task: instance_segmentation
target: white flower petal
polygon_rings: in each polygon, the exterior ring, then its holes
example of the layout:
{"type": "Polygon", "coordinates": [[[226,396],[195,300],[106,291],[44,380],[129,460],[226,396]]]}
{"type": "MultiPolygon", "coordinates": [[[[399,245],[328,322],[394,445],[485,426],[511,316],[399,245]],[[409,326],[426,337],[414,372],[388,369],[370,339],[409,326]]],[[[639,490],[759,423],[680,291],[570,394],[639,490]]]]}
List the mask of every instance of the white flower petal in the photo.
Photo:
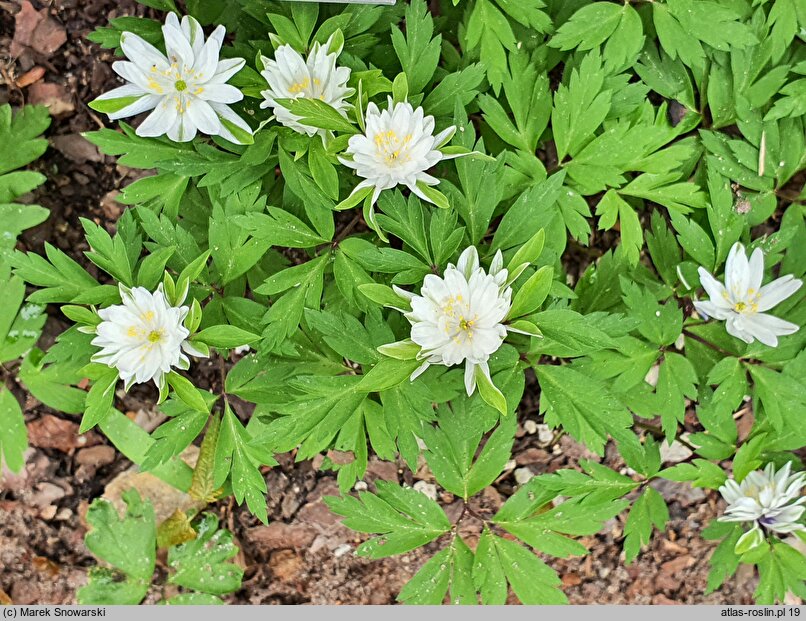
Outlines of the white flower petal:
{"type": "Polygon", "coordinates": [[[97,335],[91,343],[100,349],[91,359],[117,369],[127,388],[133,383],[143,383],[153,380],[159,386],[163,380],[163,376],[173,368],[187,368],[189,361],[181,350],[194,348],[184,341],[190,332],[181,323],[190,308],[185,306],[176,308],[169,305],[160,287],[153,293],[141,287],[130,289],[120,286],[122,303],[99,311],[102,321],[96,328],[97,335]]]}
{"type": "Polygon", "coordinates": [[[792,275],[786,275],[764,286],[759,290],[760,298],[758,304],[758,310],[762,312],[772,308],[798,291],[802,285],[802,281],[793,277],[792,275]]]}
{"type": "Polygon", "coordinates": [[[230,129],[234,125],[251,134],[250,126],[226,106],[243,99],[243,92],[225,82],[245,65],[244,59],[236,58],[220,61],[219,56],[225,33],[223,26],[219,26],[206,40],[200,24],[194,18],[187,16],[180,21],[174,13],[169,13],[162,30],[168,57],[164,56],[158,49],[133,33],[123,33],[121,47],[129,60],[113,63],[113,69],[130,84],[101,96],[100,101],[126,96],[148,95],[109,115],[111,119],[125,118],[155,108],[137,130],[138,136],[153,137],[166,135],[174,141],[185,142],[192,140],[199,131],[209,135],[219,135],[234,142],[239,142],[230,129]],[[222,123],[224,119],[231,124],[229,129],[222,123]]]}

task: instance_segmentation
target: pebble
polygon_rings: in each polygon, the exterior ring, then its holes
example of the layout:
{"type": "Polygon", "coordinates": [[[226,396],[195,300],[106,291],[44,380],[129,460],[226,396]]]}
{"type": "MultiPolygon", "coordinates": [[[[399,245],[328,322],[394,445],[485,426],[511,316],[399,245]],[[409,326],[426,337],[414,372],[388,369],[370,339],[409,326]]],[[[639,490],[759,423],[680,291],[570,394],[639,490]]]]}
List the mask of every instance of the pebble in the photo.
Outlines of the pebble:
{"type": "Polygon", "coordinates": [[[538,436],[538,441],[543,444],[549,444],[554,438],[554,434],[552,430],[548,425],[544,424],[536,424],[536,429],[538,436]]]}
{"type": "Polygon", "coordinates": [[[418,481],[414,483],[413,489],[423,494],[430,499],[436,501],[437,499],[437,489],[435,484],[429,483],[425,481],[418,481]]]}
{"type": "Polygon", "coordinates": [[[514,475],[516,482],[520,485],[524,485],[530,481],[535,475],[528,467],[521,467],[514,470],[514,475]]]}
{"type": "Polygon", "coordinates": [[[99,445],[79,450],[76,456],[76,462],[81,465],[99,467],[110,464],[115,460],[116,453],[113,447],[106,445],[99,445]]]}

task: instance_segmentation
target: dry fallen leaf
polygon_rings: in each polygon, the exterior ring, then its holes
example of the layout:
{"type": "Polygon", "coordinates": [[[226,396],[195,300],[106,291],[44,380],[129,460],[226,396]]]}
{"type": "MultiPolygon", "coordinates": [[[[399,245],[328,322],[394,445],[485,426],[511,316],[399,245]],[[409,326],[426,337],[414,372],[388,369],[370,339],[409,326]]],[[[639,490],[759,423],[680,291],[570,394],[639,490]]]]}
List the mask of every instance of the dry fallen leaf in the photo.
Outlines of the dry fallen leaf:
{"type": "Polygon", "coordinates": [[[23,0],[20,10],[15,17],[15,32],[10,48],[11,55],[15,57],[21,55],[27,47],[44,56],[49,57],[67,41],[66,31],[62,25],[48,14],[47,8],[37,12],[28,0],[23,0]]]}

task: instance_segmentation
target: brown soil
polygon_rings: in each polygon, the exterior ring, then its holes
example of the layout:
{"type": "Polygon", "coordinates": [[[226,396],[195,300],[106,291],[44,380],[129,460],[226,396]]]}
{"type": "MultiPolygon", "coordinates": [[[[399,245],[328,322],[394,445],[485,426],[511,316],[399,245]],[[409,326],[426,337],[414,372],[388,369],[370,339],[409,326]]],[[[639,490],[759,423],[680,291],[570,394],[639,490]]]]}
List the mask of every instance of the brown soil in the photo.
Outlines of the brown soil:
{"type": "MultiPolygon", "coordinates": [[[[48,134],[52,147],[35,166],[48,176],[48,183],[31,198],[52,210],[48,221],[23,237],[21,248],[38,251],[47,240],[86,264],[81,254],[86,248],[78,217],[88,217],[111,228],[123,208],[113,200],[114,193],[137,176],[85,142],[79,133],[104,126],[85,103],[117,84],[110,68],[112,55],[85,40],[87,34],[113,16],[143,14],[148,10],[131,0],[69,0],[35,1],[26,11],[42,10],[32,45],[12,50],[16,17],[26,0],[1,0],[0,5],[0,104],[50,101],[55,117],[48,134]]],[[[24,472],[17,477],[6,472],[0,476],[0,602],[10,599],[14,604],[75,602],[75,590],[85,582],[87,570],[94,562],[83,544],[86,527],[81,518],[88,505],[114,477],[132,465],[107,445],[104,437],[91,433],[79,438],[75,421],[27,397],[25,413],[32,445],[24,472]]],[[[396,594],[427,557],[429,549],[378,562],[355,557],[352,550],[362,538],[339,524],[320,499],[337,491],[334,477],[309,462],[296,463],[287,455],[279,467],[266,471],[270,524],[263,527],[244,509],[225,501],[211,508],[237,536],[247,574],[242,590],[228,599],[233,603],[393,604],[396,594]]],[[[698,531],[718,513],[716,495],[665,482],[656,485],[669,503],[672,518],[665,533],[658,534],[636,563],[625,567],[621,551],[623,520],[612,520],[602,533],[585,541],[592,553],[581,559],[548,561],[560,574],[571,603],[750,603],[756,580],[752,572],[741,571],[720,592],[703,597],[712,543],[703,541],[698,531]]],[[[575,466],[580,458],[592,457],[584,448],[565,437],[554,447],[545,447],[520,427],[514,456],[519,467],[527,467],[537,474],[575,466]]],[[[514,491],[515,481],[511,472],[481,496],[479,511],[493,511],[514,491]]],[[[413,482],[412,473],[392,464],[372,460],[366,480],[370,488],[377,478],[413,482]]],[[[126,396],[119,405],[130,415],[148,423],[152,395],[147,391],[126,396]]],[[[527,388],[521,423],[529,416],[538,422],[534,384],[527,388]]],[[[65,325],[53,316],[42,340],[45,347],[65,325]]],[[[447,493],[439,498],[453,516],[460,507],[447,493]]],[[[200,381],[213,383],[214,369],[202,365],[200,381]]],[[[624,465],[612,454],[604,462],[617,469],[624,465]]],[[[147,601],[156,601],[163,594],[158,586],[147,601]]],[[[472,541],[474,525],[470,524],[466,533],[472,541]]]]}

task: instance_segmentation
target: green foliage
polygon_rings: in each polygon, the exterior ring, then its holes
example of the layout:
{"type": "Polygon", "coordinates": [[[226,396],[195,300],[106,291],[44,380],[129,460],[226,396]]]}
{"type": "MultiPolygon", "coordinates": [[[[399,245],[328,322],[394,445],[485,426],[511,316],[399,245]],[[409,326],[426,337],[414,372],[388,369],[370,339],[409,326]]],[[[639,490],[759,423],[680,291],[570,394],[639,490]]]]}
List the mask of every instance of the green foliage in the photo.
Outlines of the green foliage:
{"type": "MultiPolygon", "coordinates": [[[[151,588],[156,562],[158,531],[154,511],[150,501],[142,499],[134,488],[122,494],[127,509],[122,519],[113,504],[103,499],[94,500],[86,516],[90,529],[85,538],[86,547],[106,565],[91,568],[89,583],[78,591],[78,602],[84,605],[126,605],[139,604],[151,588]]],[[[222,603],[218,596],[240,589],[243,570],[234,564],[225,562],[239,553],[229,532],[218,528],[218,518],[211,514],[205,514],[200,520],[197,526],[189,530],[190,542],[168,546],[168,566],[172,569],[167,582],[188,590],[173,597],[166,603],[203,604],[222,603]]]]}
{"type": "MultiPolygon", "coordinates": [[[[16,397],[10,390],[13,375],[6,376],[7,370],[13,371],[22,357],[22,365],[27,361],[27,354],[39,337],[45,320],[44,307],[30,301],[25,303],[25,282],[11,272],[11,256],[19,235],[24,231],[38,225],[48,217],[48,211],[41,206],[14,202],[45,182],[45,177],[41,173],[28,170],[17,170],[33,162],[45,152],[49,143],[40,135],[50,126],[50,117],[47,108],[40,106],[27,106],[15,113],[9,104],[0,105],[0,143],[14,148],[4,148],[0,156],[0,287],[6,295],[0,316],[0,374],[0,464],[17,473],[24,467],[24,453],[27,447],[27,432],[21,409],[16,397]]],[[[28,387],[34,395],[40,392],[34,387],[28,387]]]]}
{"type": "MultiPolygon", "coordinates": [[[[234,108],[255,131],[243,146],[201,135],[188,144],[140,135],[127,123],[87,134],[89,140],[122,165],[154,172],[124,188],[120,200],[130,206],[116,223],[81,222],[90,250],[79,258],[46,244],[44,253],[15,251],[17,235],[44,219],[42,208],[13,202],[44,180],[37,172],[15,170],[42,154],[45,111],[0,109],[0,143],[20,145],[0,157],[0,280],[8,299],[0,314],[0,363],[13,362],[25,387],[44,404],[81,417],[81,431],[99,428],[126,457],[205,504],[228,494],[266,523],[266,473],[281,452],[303,461],[325,454],[322,469],[335,472],[341,496],[326,500],[348,527],[371,536],[356,551],[374,559],[426,547],[431,557],[400,593],[401,602],[505,604],[511,593],[526,604],[566,601],[550,558],[587,554],[580,540],[622,514],[626,562],[632,563],[670,517],[656,478],[714,490],[768,464],[795,463],[806,437],[800,414],[806,407],[806,332],[786,328],[776,348],[737,337],[736,324],[703,315],[705,270],[724,283],[728,256],[738,242],[764,256],[763,286],[782,276],[806,274],[804,14],[796,0],[659,0],[655,2],[472,0],[399,2],[397,6],[193,0],[181,6],[206,26],[224,24],[230,34],[221,56],[247,60],[231,81],[245,96],[234,108]],[[190,364],[175,365],[147,390],[166,420],[148,434],[116,410],[117,369],[91,360],[102,311],[121,303],[119,285],[157,289],[181,312],[190,364]],[[260,58],[287,44],[302,54],[330,40],[353,90],[341,108],[304,93],[303,80],[278,101],[312,131],[300,134],[261,105],[267,87],[260,58]],[[467,356],[447,367],[441,353],[484,317],[467,317],[458,296],[411,300],[437,283],[472,245],[485,275],[504,268],[494,286],[508,308],[488,337],[497,345],[464,373],[467,356]],[[495,513],[478,508],[486,488],[509,476],[519,421],[527,417],[546,425],[606,459],[602,464],[584,461],[517,486],[495,513]],[[395,145],[445,131],[428,155],[427,175],[397,185],[388,170],[376,189],[343,164],[372,160],[351,150],[363,137],[389,167],[411,165],[395,145]],[[352,495],[373,457],[432,474],[438,498],[388,482],[352,495]],[[365,118],[370,102],[384,110],[388,100],[422,106],[427,126],[380,134],[365,118]],[[35,348],[47,303],[75,323],[47,353],[35,348]],[[436,309],[462,328],[433,349],[446,325],[425,333],[410,325],[436,309]],[[662,442],[689,447],[692,456],[662,469],[662,442]],[[187,447],[201,441],[201,456],[193,470],[178,458],[187,447]],[[614,448],[628,469],[624,475],[609,468],[614,448]],[[479,536],[472,546],[463,529],[471,519],[479,536]],[[207,355],[215,377],[195,372],[207,355]],[[442,509],[448,496],[460,503],[458,514],[442,509]]],[[[158,536],[148,504],[129,496],[129,513],[122,519],[102,503],[94,506],[88,545],[112,567],[95,570],[84,601],[141,601],[151,581],[158,536]],[[130,549],[112,543],[131,533],[130,549]]],[[[209,516],[194,529],[179,517],[176,532],[196,537],[168,550],[169,581],[187,590],[168,603],[213,603],[239,586],[232,542],[209,516]]],[[[715,521],[702,535],[717,541],[707,589],[714,591],[745,562],[759,568],[759,603],[804,592],[804,557],[774,533],[748,550],[735,548],[746,527],[715,521]]],[[[26,427],[8,380],[0,390],[0,455],[12,469],[22,468],[26,427]]],[[[90,38],[117,52],[124,30],[161,47],[160,22],[121,15],[90,38]]],[[[800,327],[806,322],[803,289],[763,311],[800,327]]],[[[720,312],[757,320],[754,300],[734,301],[720,312]]],[[[173,0],[143,1],[155,11],[176,11],[173,0]]],[[[100,112],[114,112],[121,103],[93,102],[100,112]]]]}

